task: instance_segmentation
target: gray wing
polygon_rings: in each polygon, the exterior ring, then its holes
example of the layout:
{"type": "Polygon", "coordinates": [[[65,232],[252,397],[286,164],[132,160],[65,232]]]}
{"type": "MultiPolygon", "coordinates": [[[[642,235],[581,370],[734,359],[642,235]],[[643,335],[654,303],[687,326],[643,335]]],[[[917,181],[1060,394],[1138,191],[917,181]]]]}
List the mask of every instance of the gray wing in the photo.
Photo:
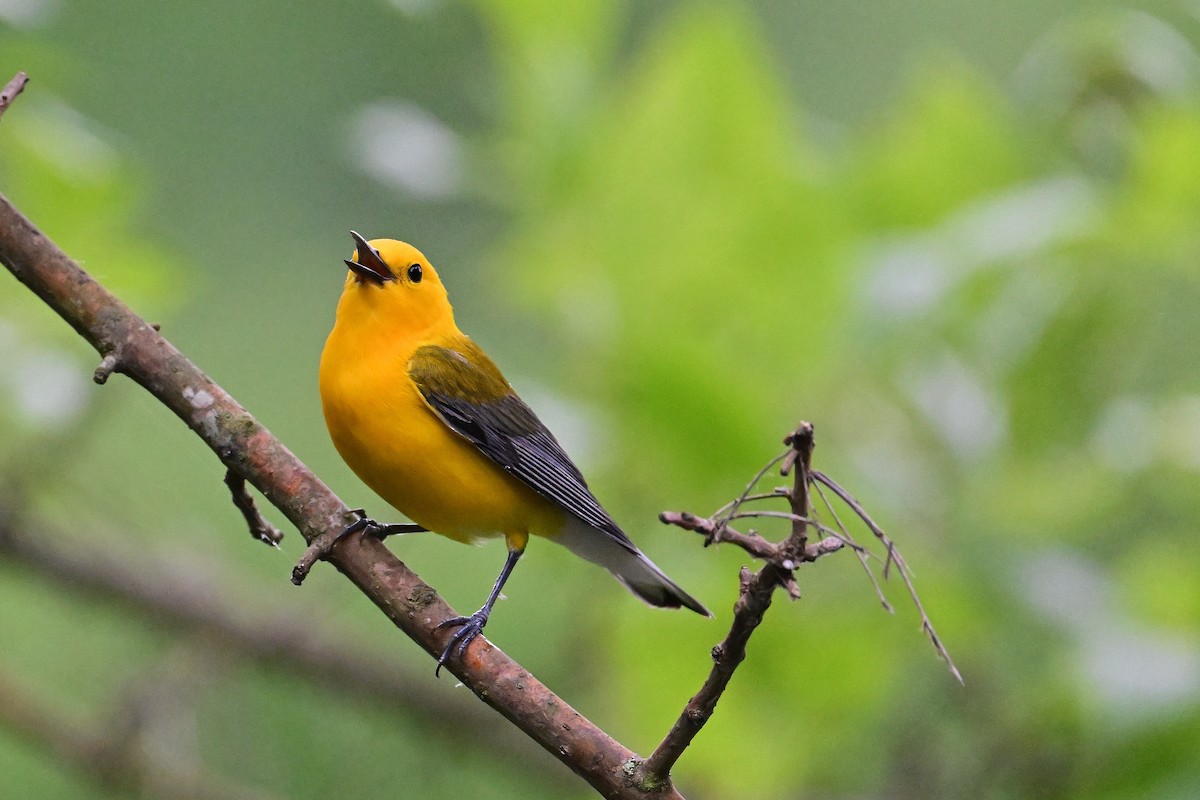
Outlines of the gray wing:
{"type": "Polygon", "coordinates": [[[483,352],[468,339],[461,348],[470,350],[468,357],[454,349],[431,345],[418,348],[409,364],[409,374],[425,399],[447,426],[471,442],[485,455],[509,473],[589,526],[604,533],[633,553],[639,552],[591,493],[584,478],[552,434],[525,403],[517,396],[483,352]]]}

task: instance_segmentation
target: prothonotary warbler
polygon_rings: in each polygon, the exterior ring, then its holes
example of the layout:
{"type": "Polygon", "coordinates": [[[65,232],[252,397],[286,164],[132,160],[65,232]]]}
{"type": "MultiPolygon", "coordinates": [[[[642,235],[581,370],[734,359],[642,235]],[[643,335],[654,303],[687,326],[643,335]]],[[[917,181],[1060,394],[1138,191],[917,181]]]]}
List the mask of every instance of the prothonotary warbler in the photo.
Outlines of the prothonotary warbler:
{"type": "Polygon", "coordinates": [[[710,617],[707,609],[673,582],[633,544],[589,490],[584,478],[552,434],[518,396],[483,350],[457,327],[447,292],[429,261],[414,246],[390,239],[367,240],[351,231],[356,247],[337,309],[335,324],[322,353],[319,382],[325,420],[336,448],[355,473],[382,498],[411,519],[415,525],[381,525],[365,517],[345,530],[380,536],[428,529],[463,543],[503,535],[507,544],[507,559],[484,605],[471,616],[449,619],[440,626],[459,627],[438,660],[438,669],[453,655],[460,656],[485,625],[504,584],[534,533],[558,542],[576,554],[607,569],[634,594],[653,606],[690,609],[710,617]]]}

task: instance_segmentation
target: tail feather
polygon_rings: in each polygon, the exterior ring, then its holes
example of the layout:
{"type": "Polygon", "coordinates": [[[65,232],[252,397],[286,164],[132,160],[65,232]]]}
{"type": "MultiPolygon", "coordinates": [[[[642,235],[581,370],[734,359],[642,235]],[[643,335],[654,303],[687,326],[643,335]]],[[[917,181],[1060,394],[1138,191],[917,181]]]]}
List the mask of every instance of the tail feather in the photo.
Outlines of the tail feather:
{"type": "Polygon", "coordinates": [[[686,607],[704,616],[711,617],[711,612],[668,577],[638,549],[617,541],[607,534],[579,521],[571,521],[559,537],[559,542],[576,554],[605,568],[636,596],[653,606],[671,608],[686,607]]]}

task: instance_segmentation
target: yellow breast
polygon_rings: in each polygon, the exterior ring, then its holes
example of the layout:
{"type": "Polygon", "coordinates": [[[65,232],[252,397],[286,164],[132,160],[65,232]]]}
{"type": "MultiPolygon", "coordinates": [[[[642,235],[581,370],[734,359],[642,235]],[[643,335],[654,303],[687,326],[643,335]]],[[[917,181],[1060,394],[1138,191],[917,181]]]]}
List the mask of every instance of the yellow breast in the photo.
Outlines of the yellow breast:
{"type": "Polygon", "coordinates": [[[354,472],[378,495],[419,525],[460,541],[500,535],[523,539],[526,534],[557,535],[565,518],[560,510],[479,452],[474,445],[447,427],[430,407],[408,375],[408,362],[418,345],[441,343],[426,336],[420,341],[405,341],[403,335],[389,340],[361,341],[360,327],[337,324],[329,337],[321,359],[320,390],[325,418],[335,447],[354,472]]]}

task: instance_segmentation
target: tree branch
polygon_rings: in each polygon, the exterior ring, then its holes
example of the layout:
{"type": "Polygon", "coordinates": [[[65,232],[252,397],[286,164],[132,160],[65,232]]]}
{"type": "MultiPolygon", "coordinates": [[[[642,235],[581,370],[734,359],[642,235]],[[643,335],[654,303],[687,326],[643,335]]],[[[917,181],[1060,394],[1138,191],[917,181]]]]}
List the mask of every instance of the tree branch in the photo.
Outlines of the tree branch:
{"type": "Polygon", "coordinates": [[[118,731],[93,731],[68,718],[59,710],[35,701],[26,687],[17,685],[0,673],[0,723],[34,745],[53,754],[58,761],[67,764],[98,784],[112,789],[136,792],[166,800],[273,800],[276,796],[265,792],[231,784],[163,760],[151,757],[118,731]]]}
{"type": "Polygon", "coordinates": [[[181,574],[194,576],[195,570],[171,561],[130,564],[135,556],[106,547],[83,553],[51,544],[65,538],[42,520],[20,527],[40,532],[36,537],[20,531],[0,506],[0,554],[76,593],[80,592],[127,607],[145,616],[150,624],[176,630],[214,633],[225,648],[269,666],[285,669],[336,694],[359,699],[368,707],[393,709],[415,721],[430,736],[443,738],[455,747],[478,746],[558,789],[564,789],[561,772],[548,766],[543,755],[529,748],[509,724],[470,701],[413,688],[432,679],[428,674],[417,675],[400,664],[357,656],[358,645],[297,616],[248,614],[245,604],[235,607],[220,600],[221,592],[197,579],[180,581],[181,574]],[[446,719],[456,719],[456,726],[445,726],[446,719]]]}
{"type": "MultiPolygon", "coordinates": [[[[259,422],[151,326],[85,272],[4,198],[0,195],[0,261],[98,351],[108,372],[125,374],[163,403],[205,442],[226,467],[250,482],[299,529],[307,541],[332,541],[348,521],[349,508],[259,422]]],[[[482,636],[446,667],[468,688],[579,775],[606,798],[643,798],[648,795],[630,781],[629,765],[640,762],[637,756],[571,707],[482,636]]],[[[436,629],[438,622],[457,615],[434,590],[372,537],[346,537],[326,557],[400,629],[433,656],[441,653],[453,631],[436,629]]],[[[654,797],[679,798],[679,794],[667,782],[654,797]]]]}

